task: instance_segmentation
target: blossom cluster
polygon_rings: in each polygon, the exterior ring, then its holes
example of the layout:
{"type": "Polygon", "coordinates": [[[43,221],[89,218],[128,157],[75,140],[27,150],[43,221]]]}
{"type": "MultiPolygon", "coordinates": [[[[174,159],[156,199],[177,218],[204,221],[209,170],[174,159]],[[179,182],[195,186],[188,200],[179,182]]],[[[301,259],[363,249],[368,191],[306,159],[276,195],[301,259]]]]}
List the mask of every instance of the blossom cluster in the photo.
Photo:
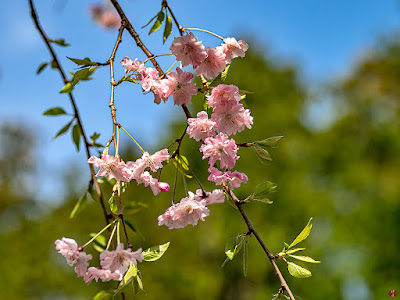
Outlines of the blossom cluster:
{"type": "Polygon", "coordinates": [[[104,176],[108,178],[108,180],[114,178],[119,181],[129,182],[132,180],[136,180],[138,184],[144,184],[146,187],[150,186],[154,195],[158,195],[161,191],[168,192],[170,188],[169,183],[161,182],[152,176],[146,169],[148,168],[153,172],[154,172],[163,167],[162,162],[170,158],[170,156],[167,149],[163,149],[151,155],[147,152],[143,153],[142,157],[138,159],[135,162],[129,161],[125,164],[121,159],[108,154],[103,153],[100,159],[99,157],[92,156],[88,159],[88,163],[92,163],[95,167],[100,168],[96,176],[104,176]]]}
{"type": "MultiPolygon", "coordinates": [[[[242,131],[246,128],[252,129],[253,119],[249,110],[244,108],[240,102],[241,98],[239,88],[234,85],[218,84],[207,96],[207,105],[213,110],[209,119],[207,111],[202,111],[197,114],[197,118],[188,118],[187,132],[190,137],[203,143],[200,148],[204,159],[208,158],[210,174],[208,180],[214,182],[218,185],[228,184],[232,189],[239,187],[241,183],[249,181],[246,175],[237,171],[228,171],[234,167],[239,156],[237,154],[238,147],[234,139],[228,137],[242,131]],[[222,171],[215,167],[218,160],[219,166],[222,171]]],[[[243,57],[249,46],[243,41],[237,41],[233,38],[224,39],[224,45],[211,49],[202,45],[193,34],[189,34],[175,38],[170,48],[171,52],[183,66],[192,65],[197,76],[202,75],[208,79],[212,79],[225,69],[227,64],[230,64],[232,59],[236,57],[243,57]]],[[[196,194],[191,193],[176,204],[168,208],[164,214],[158,217],[158,225],[166,225],[169,229],[182,228],[189,224],[194,226],[211,212],[206,206],[213,203],[220,203],[224,201],[224,191],[217,189],[211,193],[207,193],[202,190],[197,190],[196,194]]],[[[175,104],[180,105],[190,103],[191,94],[188,87],[191,76],[185,75],[186,80],[176,80],[178,74],[186,73],[178,68],[176,74],[172,72],[172,78],[181,85],[181,93],[176,96],[176,88],[173,93],[175,104]],[[178,97],[186,100],[177,102],[178,97]]],[[[164,91],[168,91],[164,94],[168,99],[171,84],[167,84],[169,79],[157,80],[157,85],[162,85],[162,81],[166,82],[164,91]]],[[[171,77],[171,73],[166,76],[171,77]]],[[[167,99],[160,97],[165,101],[167,99]]]]}
{"type": "Polygon", "coordinates": [[[92,267],[88,268],[89,264],[88,261],[92,259],[92,255],[85,253],[82,247],[78,247],[76,241],[72,239],[63,237],[61,240],[55,240],[56,248],[66,259],[68,264],[72,266],[76,264],[75,271],[78,277],[83,277],[84,281],[89,285],[95,278],[96,282],[100,279],[104,282],[112,280],[122,280],[123,276],[128,269],[130,264],[137,265],[137,261],[142,262],[143,257],[141,248],[134,252],[130,249],[124,250],[124,244],[120,243],[115,250],[105,250],[100,255],[100,268],[92,267]]]}

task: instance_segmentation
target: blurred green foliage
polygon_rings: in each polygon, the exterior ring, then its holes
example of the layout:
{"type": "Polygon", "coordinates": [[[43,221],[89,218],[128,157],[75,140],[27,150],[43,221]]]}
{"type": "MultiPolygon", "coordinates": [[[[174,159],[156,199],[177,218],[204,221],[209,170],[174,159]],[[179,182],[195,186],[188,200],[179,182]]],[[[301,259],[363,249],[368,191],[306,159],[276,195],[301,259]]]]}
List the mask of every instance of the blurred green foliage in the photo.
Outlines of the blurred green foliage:
{"type": "MultiPolygon", "coordinates": [[[[309,238],[301,246],[307,248],[307,255],[321,261],[318,265],[305,265],[314,273],[309,279],[297,279],[290,276],[283,260],[278,263],[292,291],[300,299],[386,299],[390,289],[400,289],[400,262],[396,255],[399,248],[400,214],[400,155],[399,99],[400,93],[400,44],[388,39],[381,43],[380,48],[357,64],[346,79],[333,82],[317,97],[311,96],[296,67],[279,63],[258,52],[249,52],[244,59],[236,59],[231,66],[227,81],[255,94],[248,94],[245,101],[254,119],[254,127],[235,136],[237,143],[251,142],[273,136],[284,135],[279,147],[271,152],[273,161],[262,165],[251,149],[240,148],[236,169],[249,175],[249,183],[236,190],[238,197],[243,199],[253,192],[256,185],[268,180],[278,184],[277,192],[270,195],[273,205],[254,202],[243,207],[271,251],[280,253],[284,242],[291,243],[312,216],[314,225],[309,238]],[[323,113],[319,119],[332,118],[329,126],[310,126],[309,119],[323,113]],[[318,111],[318,104],[330,100],[331,112],[318,111]]],[[[136,229],[130,233],[134,247],[146,249],[152,246],[171,242],[169,249],[159,261],[139,263],[146,294],[138,294],[134,299],[271,299],[279,288],[279,282],[270,264],[258,243],[251,237],[248,243],[248,277],[243,276],[241,254],[220,268],[225,259],[224,246],[229,239],[248,230],[236,209],[227,203],[209,206],[212,214],[197,226],[176,230],[157,226],[157,218],[171,203],[172,186],[175,170],[172,162],[163,169],[161,179],[171,183],[171,191],[154,197],[149,189],[131,184],[124,196],[127,218],[136,229]]],[[[104,222],[99,204],[89,200],[88,208],[70,221],[69,214],[84,190],[81,183],[89,180],[82,177],[77,193],[77,175],[73,170],[65,177],[70,193],[59,207],[50,211],[42,211],[24,185],[32,182],[24,174],[34,174],[34,166],[27,167],[33,142],[27,131],[3,126],[1,130],[0,175],[0,250],[2,278],[0,286],[3,299],[91,299],[99,290],[116,286],[112,283],[93,283],[88,287],[55,251],[54,240],[63,237],[75,238],[82,246],[89,238],[89,234],[99,231],[104,222]]],[[[192,168],[209,191],[216,187],[207,181],[207,161],[201,161],[200,144],[185,137],[181,153],[187,157],[192,168]]],[[[177,110],[171,129],[171,136],[164,137],[158,148],[165,147],[183,132],[185,125],[182,112],[177,110]]],[[[124,160],[134,160],[140,154],[131,148],[125,149],[124,160]]],[[[178,179],[177,200],[185,196],[180,175],[178,179]]],[[[199,95],[193,101],[197,112],[201,109],[203,96],[199,95]]],[[[193,179],[187,179],[191,192],[198,188],[193,179]]],[[[93,264],[98,264],[96,251],[90,246],[88,252],[94,254],[93,264]]],[[[127,299],[133,298],[128,292],[127,299]]]]}

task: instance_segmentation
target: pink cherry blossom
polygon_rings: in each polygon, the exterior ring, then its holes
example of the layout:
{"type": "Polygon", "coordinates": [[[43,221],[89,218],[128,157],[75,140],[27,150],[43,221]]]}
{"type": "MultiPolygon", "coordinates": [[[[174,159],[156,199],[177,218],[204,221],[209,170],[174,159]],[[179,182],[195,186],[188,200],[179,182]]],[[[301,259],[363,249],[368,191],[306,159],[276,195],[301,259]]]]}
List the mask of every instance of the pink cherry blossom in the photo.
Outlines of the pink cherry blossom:
{"type": "Polygon", "coordinates": [[[253,124],[253,118],[250,114],[250,112],[248,109],[244,109],[242,104],[237,104],[233,105],[227,106],[226,107],[225,111],[219,111],[217,110],[212,114],[211,119],[217,124],[216,128],[217,132],[222,132],[228,135],[233,135],[244,130],[245,127],[251,129],[251,125],[253,124]]]}
{"type": "Polygon", "coordinates": [[[223,203],[225,199],[225,195],[222,189],[215,189],[211,192],[202,192],[204,191],[200,189],[199,188],[193,198],[195,200],[199,201],[204,201],[204,205],[209,205],[217,203],[223,203]]]}
{"type": "Polygon", "coordinates": [[[191,103],[191,96],[196,95],[197,93],[197,89],[195,84],[191,84],[191,80],[193,79],[193,74],[189,72],[183,72],[180,68],[176,68],[177,73],[171,72],[167,74],[168,78],[166,84],[168,87],[168,96],[173,95],[174,105],[180,105],[187,104],[191,103]]]}
{"type": "Polygon", "coordinates": [[[92,156],[88,159],[88,163],[91,163],[95,165],[95,167],[99,167],[100,169],[96,176],[107,176],[109,180],[113,178],[117,180],[130,182],[131,173],[129,169],[126,164],[122,162],[119,158],[114,157],[114,156],[102,153],[101,159],[94,156],[92,156]]]}
{"type": "Polygon", "coordinates": [[[197,114],[197,118],[190,118],[187,120],[188,124],[187,132],[190,137],[195,139],[197,141],[203,140],[208,137],[215,136],[215,132],[214,128],[215,128],[217,124],[212,120],[208,119],[208,115],[206,111],[202,111],[197,114]]]}
{"type": "Polygon", "coordinates": [[[104,282],[106,282],[112,280],[118,280],[118,281],[122,280],[123,276],[118,270],[114,272],[109,271],[111,270],[92,267],[90,267],[87,272],[84,276],[84,280],[88,285],[93,281],[91,280],[95,279],[97,283],[98,279],[100,279],[104,282]]]}
{"type": "Polygon", "coordinates": [[[138,180],[146,168],[148,167],[154,172],[158,171],[157,170],[157,169],[162,168],[162,162],[168,159],[169,159],[170,156],[167,149],[164,149],[159,151],[152,155],[151,156],[148,152],[144,152],[141,158],[138,159],[134,162],[127,162],[127,166],[132,169],[131,170],[132,174],[131,178],[138,180]]]}
{"type": "Polygon", "coordinates": [[[165,104],[169,96],[169,88],[167,82],[169,81],[166,79],[162,79],[160,80],[155,80],[152,85],[151,90],[154,94],[155,98],[154,103],[159,104],[161,103],[161,100],[163,100],[165,104]]]}
{"type": "Polygon", "coordinates": [[[113,273],[119,271],[122,275],[127,271],[130,264],[137,265],[137,261],[141,262],[143,259],[142,250],[141,248],[134,252],[130,249],[124,250],[124,243],[119,243],[116,249],[111,251],[107,250],[103,251],[100,255],[100,264],[103,269],[109,270],[113,273]]]}
{"type": "Polygon", "coordinates": [[[166,192],[168,192],[170,188],[169,184],[164,182],[161,182],[157,179],[152,177],[150,173],[146,171],[141,174],[141,175],[137,181],[139,185],[140,184],[142,183],[146,186],[144,187],[150,186],[154,195],[158,195],[161,191],[166,192]]]}
{"type": "Polygon", "coordinates": [[[213,167],[217,160],[220,160],[220,167],[222,168],[226,166],[229,170],[233,168],[239,156],[237,156],[237,145],[233,139],[229,139],[227,135],[223,133],[219,133],[216,137],[210,137],[205,139],[204,144],[200,147],[200,151],[204,153],[202,159],[209,158],[209,165],[213,167]]]}
{"type": "Polygon", "coordinates": [[[217,184],[215,185],[229,184],[231,188],[232,189],[240,187],[241,183],[247,183],[248,179],[247,175],[246,174],[235,171],[234,172],[228,171],[223,172],[211,166],[208,170],[210,174],[208,178],[209,181],[213,181],[217,184]]]}
{"type": "Polygon", "coordinates": [[[183,199],[178,203],[168,208],[164,214],[158,217],[158,226],[166,225],[170,229],[176,229],[183,228],[189,224],[196,226],[199,220],[205,221],[203,219],[210,214],[210,210],[205,205],[206,201],[198,201],[194,199],[194,194],[191,192],[189,192],[189,196],[183,199]]]}
{"type": "Polygon", "coordinates": [[[146,92],[150,91],[157,77],[158,79],[159,75],[158,72],[156,69],[149,67],[147,67],[139,74],[138,79],[142,81],[141,82],[142,89],[146,92]]]}
{"type": "Polygon", "coordinates": [[[56,248],[60,253],[66,258],[67,262],[70,266],[76,265],[75,270],[78,276],[81,277],[85,275],[87,268],[90,263],[86,262],[92,259],[92,255],[85,253],[82,248],[78,248],[76,241],[72,239],[63,237],[61,240],[55,240],[56,248]]]}
{"type": "Polygon", "coordinates": [[[205,58],[203,62],[196,68],[195,73],[197,76],[204,75],[207,79],[211,79],[215,77],[221,72],[225,70],[226,64],[225,59],[225,55],[221,50],[220,48],[216,48],[210,49],[212,48],[208,47],[206,49],[207,54],[207,58],[205,58]]]}
{"type": "Polygon", "coordinates": [[[230,64],[232,59],[236,57],[244,57],[245,53],[248,49],[248,45],[245,41],[241,40],[238,41],[234,38],[229,38],[223,39],[224,43],[221,47],[226,56],[226,64],[230,64]]]}
{"type": "Polygon", "coordinates": [[[97,23],[103,27],[108,29],[112,29],[117,27],[121,25],[121,19],[117,13],[113,10],[110,9],[102,4],[94,4],[89,7],[89,11],[91,16],[97,23]]]}
{"type": "Polygon", "coordinates": [[[190,33],[180,37],[175,37],[170,47],[171,53],[175,56],[177,60],[182,62],[182,66],[184,67],[190,64],[195,68],[202,63],[207,56],[207,54],[202,43],[192,34],[194,33],[190,33]]]}
{"type": "Polygon", "coordinates": [[[230,85],[220,84],[212,90],[211,95],[206,96],[208,100],[207,105],[211,106],[216,112],[221,111],[226,111],[227,107],[233,104],[238,104],[241,99],[241,95],[239,93],[239,88],[234,85],[230,85]]]}
{"type": "Polygon", "coordinates": [[[142,62],[138,61],[137,62],[137,58],[133,61],[127,56],[121,61],[121,65],[126,67],[124,71],[126,74],[130,72],[134,72],[139,73],[143,72],[146,68],[146,67],[142,62]]]}

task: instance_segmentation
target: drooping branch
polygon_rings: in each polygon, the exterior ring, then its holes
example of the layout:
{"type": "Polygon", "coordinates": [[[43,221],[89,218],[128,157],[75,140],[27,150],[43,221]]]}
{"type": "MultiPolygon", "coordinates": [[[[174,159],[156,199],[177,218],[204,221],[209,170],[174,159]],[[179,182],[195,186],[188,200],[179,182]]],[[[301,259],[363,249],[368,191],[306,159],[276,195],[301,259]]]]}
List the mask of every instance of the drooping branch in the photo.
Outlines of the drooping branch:
{"type": "MultiPolygon", "coordinates": [[[[53,61],[57,68],[59,72],[64,83],[65,84],[69,82],[54,50],[50,43],[51,39],[48,38],[41,26],[33,3],[33,0],[29,0],[29,3],[32,20],[33,20],[36,28],[40,34],[46,46],[49,51],[53,61]]],[[[74,112],[74,117],[80,130],[84,143],[86,153],[88,160],[90,157],[90,144],[84,130],[79,112],[76,103],[75,99],[71,91],[68,95],[74,112]]],[[[95,186],[105,218],[107,225],[112,217],[112,215],[108,213],[106,208],[100,186],[95,175],[94,168],[92,164],[88,164],[90,169],[91,177],[91,181],[95,186]]]]}

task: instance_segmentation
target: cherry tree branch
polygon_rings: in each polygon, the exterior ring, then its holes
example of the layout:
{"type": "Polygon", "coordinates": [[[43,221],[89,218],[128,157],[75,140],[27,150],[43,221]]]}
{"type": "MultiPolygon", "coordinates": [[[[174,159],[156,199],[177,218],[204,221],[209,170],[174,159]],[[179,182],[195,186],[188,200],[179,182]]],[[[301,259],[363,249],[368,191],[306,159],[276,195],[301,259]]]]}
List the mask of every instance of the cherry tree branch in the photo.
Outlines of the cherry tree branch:
{"type": "Polygon", "coordinates": [[[224,189],[226,193],[230,196],[233,201],[238,209],[247,226],[249,232],[254,235],[268,257],[280,281],[282,289],[286,290],[291,300],[295,300],[295,299],[292,293],[281,272],[275,261],[275,255],[269,250],[249,219],[242,206],[244,202],[238,199],[231,189],[226,185],[224,185],[224,189]]]}
{"type": "MultiPolygon", "coordinates": [[[[65,84],[69,82],[68,78],[66,76],[64,71],[54,50],[50,43],[51,39],[48,38],[41,26],[39,22],[38,17],[33,2],[33,0],[29,0],[30,12],[36,28],[40,34],[48,49],[53,60],[65,84]]],[[[88,159],[90,158],[90,144],[85,133],[75,99],[71,91],[68,95],[74,112],[74,117],[77,123],[81,133],[84,142],[86,154],[88,159]]],[[[113,217],[111,214],[107,212],[100,186],[95,175],[94,168],[92,164],[88,164],[90,169],[91,177],[91,184],[94,184],[97,192],[106,222],[106,224],[109,224],[109,220],[113,217]]]]}

